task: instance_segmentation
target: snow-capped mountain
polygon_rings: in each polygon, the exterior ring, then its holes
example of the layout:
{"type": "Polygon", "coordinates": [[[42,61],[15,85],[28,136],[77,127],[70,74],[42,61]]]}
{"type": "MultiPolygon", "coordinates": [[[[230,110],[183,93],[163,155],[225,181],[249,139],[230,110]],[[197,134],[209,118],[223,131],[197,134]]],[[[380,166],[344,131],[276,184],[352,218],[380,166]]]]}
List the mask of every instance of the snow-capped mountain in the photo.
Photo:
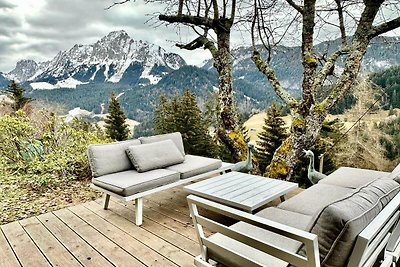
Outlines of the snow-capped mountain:
{"type": "Polygon", "coordinates": [[[69,50],[60,52],[50,61],[38,63],[32,60],[22,60],[17,63],[16,68],[7,74],[7,79],[14,79],[20,82],[27,82],[35,89],[74,88],[78,85],[93,82],[104,82],[121,83],[134,85],[141,84],[156,84],[164,75],[187,64],[183,58],[176,54],[168,52],[159,46],[143,41],[133,40],[124,30],[112,32],[102,38],[94,44],[86,45],[75,45],[69,50]]]}

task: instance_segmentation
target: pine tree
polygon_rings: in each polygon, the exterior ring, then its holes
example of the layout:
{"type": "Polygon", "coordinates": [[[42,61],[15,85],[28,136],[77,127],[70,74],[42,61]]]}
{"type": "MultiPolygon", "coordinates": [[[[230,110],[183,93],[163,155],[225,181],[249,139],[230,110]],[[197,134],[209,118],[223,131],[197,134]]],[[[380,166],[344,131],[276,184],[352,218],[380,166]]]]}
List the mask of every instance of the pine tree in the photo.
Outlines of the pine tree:
{"type": "Polygon", "coordinates": [[[282,144],[283,140],[287,137],[286,128],[284,127],[285,123],[282,118],[282,111],[274,101],[270,107],[267,111],[267,115],[264,121],[263,131],[258,134],[260,141],[256,141],[258,151],[254,154],[258,162],[260,170],[263,174],[265,172],[265,168],[269,165],[272,159],[274,153],[277,148],[282,144]]]}
{"type": "Polygon", "coordinates": [[[13,111],[15,112],[21,109],[23,109],[26,104],[33,101],[33,99],[25,96],[25,89],[24,89],[17,84],[13,79],[4,92],[13,102],[11,106],[13,111]]]}
{"type": "Polygon", "coordinates": [[[114,92],[111,95],[109,102],[109,113],[105,119],[105,123],[106,133],[108,137],[118,141],[127,140],[129,132],[128,126],[126,123],[127,118],[122,109],[118,101],[114,92]]]}
{"type": "Polygon", "coordinates": [[[186,153],[195,155],[216,157],[217,153],[217,146],[212,139],[208,132],[208,122],[202,117],[202,113],[197,104],[195,96],[189,91],[185,91],[182,96],[175,96],[168,100],[163,96],[160,97],[159,105],[157,107],[155,111],[155,118],[154,122],[155,126],[155,131],[157,134],[161,134],[173,132],[180,132],[182,135],[184,145],[186,153]]]}

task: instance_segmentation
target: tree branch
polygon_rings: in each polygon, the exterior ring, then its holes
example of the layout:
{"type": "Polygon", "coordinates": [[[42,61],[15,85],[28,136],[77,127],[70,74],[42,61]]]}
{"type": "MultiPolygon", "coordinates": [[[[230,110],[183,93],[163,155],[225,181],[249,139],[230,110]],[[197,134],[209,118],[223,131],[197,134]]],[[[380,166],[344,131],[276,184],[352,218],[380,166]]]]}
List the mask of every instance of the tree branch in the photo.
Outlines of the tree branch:
{"type": "Polygon", "coordinates": [[[117,5],[121,5],[131,1],[132,0],[124,0],[116,2],[115,2],[111,5],[105,8],[105,10],[108,10],[117,5]]]}
{"type": "Polygon", "coordinates": [[[190,50],[194,50],[203,47],[209,50],[213,57],[214,59],[217,54],[217,48],[216,48],[214,43],[204,36],[200,36],[191,42],[187,44],[176,44],[176,46],[182,49],[190,50]]]}
{"type": "Polygon", "coordinates": [[[284,101],[284,103],[293,108],[293,107],[298,105],[298,103],[290,94],[280,83],[280,82],[277,77],[275,72],[270,66],[270,65],[264,62],[261,57],[261,54],[253,48],[253,54],[251,59],[255,64],[259,70],[261,72],[266,76],[271,83],[272,86],[277,95],[284,101]]]}
{"type": "Polygon", "coordinates": [[[165,15],[161,14],[163,15],[159,15],[159,20],[171,23],[177,23],[190,24],[198,26],[205,26],[205,27],[214,29],[213,20],[210,19],[205,17],[192,16],[188,15],[177,15],[179,16],[173,15],[165,15]]]}
{"type": "Polygon", "coordinates": [[[342,47],[343,49],[346,45],[347,47],[347,40],[346,31],[344,23],[343,9],[342,5],[341,0],[335,0],[335,1],[337,5],[337,9],[339,20],[339,26],[341,34],[342,47]]]}
{"type": "Polygon", "coordinates": [[[301,14],[305,13],[304,12],[302,7],[298,5],[292,0],[286,0],[286,2],[301,14]]]}
{"type": "Polygon", "coordinates": [[[371,36],[374,37],[375,37],[382,34],[397,28],[400,27],[400,17],[397,18],[392,20],[385,23],[383,23],[377,26],[373,27],[371,36]]]}
{"type": "Polygon", "coordinates": [[[333,73],[333,69],[337,60],[341,55],[345,54],[349,51],[348,48],[344,48],[346,49],[339,50],[330,55],[326,62],[317,75],[314,81],[314,90],[316,91],[322,86],[326,79],[329,74],[333,73]]]}

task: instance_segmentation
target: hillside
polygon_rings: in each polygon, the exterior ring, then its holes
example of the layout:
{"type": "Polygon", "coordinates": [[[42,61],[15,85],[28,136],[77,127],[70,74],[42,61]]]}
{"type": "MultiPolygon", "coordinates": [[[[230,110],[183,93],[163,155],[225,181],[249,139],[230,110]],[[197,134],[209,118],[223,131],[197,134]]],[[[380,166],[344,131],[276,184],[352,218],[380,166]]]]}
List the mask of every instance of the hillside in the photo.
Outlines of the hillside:
{"type": "MultiPolygon", "coordinates": [[[[262,130],[264,123],[264,119],[266,115],[266,112],[262,112],[254,115],[249,118],[243,125],[249,130],[249,137],[253,143],[259,140],[258,135],[262,130]]],[[[361,123],[366,123],[369,129],[382,122],[387,122],[394,118],[388,116],[388,110],[379,110],[372,113],[367,114],[362,118],[361,123]]],[[[351,128],[363,113],[364,112],[357,112],[351,113],[349,112],[345,114],[335,115],[328,115],[327,119],[330,120],[338,119],[339,121],[343,123],[344,129],[345,131],[351,128]]],[[[286,116],[282,117],[286,124],[286,127],[288,127],[288,131],[291,124],[292,118],[289,114],[286,116]]],[[[400,114],[400,109],[393,109],[398,114],[400,114]]]]}

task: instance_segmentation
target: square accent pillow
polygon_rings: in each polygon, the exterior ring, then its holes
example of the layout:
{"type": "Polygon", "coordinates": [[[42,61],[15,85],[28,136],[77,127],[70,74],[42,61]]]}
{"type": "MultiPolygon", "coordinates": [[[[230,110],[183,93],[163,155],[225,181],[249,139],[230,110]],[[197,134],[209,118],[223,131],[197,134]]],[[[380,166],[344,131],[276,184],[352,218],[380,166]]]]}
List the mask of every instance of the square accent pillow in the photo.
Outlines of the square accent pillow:
{"type": "Polygon", "coordinates": [[[143,172],[168,166],[181,163],[184,161],[184,157],[180,151],[172,140],[165,140],[161,141],[147,144],[143,144],[136,146],[129,146],[126,151],[127,155],[138,172],[143,172]]]}

